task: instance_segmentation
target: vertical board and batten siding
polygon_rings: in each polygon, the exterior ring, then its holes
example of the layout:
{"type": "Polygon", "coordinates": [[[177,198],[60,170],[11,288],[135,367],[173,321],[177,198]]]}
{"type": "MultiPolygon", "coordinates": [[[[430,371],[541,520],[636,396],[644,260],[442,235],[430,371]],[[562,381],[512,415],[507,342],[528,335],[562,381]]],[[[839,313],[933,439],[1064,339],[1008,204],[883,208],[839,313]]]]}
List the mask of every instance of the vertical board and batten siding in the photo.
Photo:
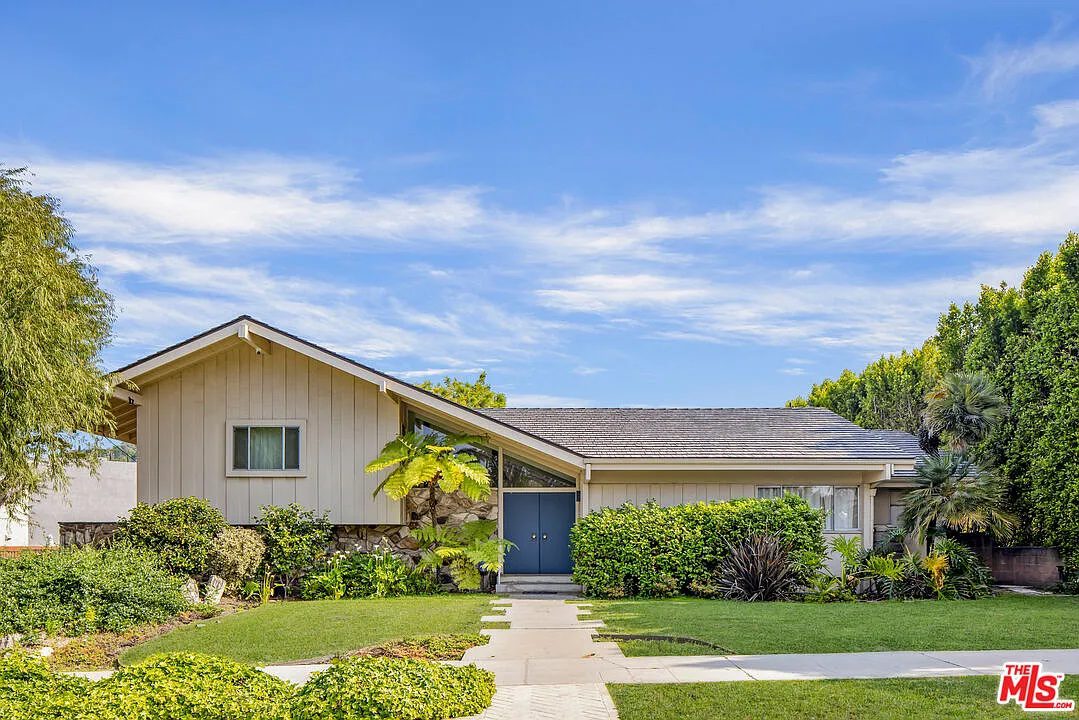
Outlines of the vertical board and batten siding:
{"type": "Polygon", "coordinates": [[[222,510],[230,523],[249,523],[261,505],[297,502],[319,512],[328,511],[332,522],[340,524],[396,524],[402,522],[401,504],[382,495],[372,499],[372,493],[382,476],[364,473],[362,468],[399,430],[399,407],[374,385],[276,344],[268,354],[258,355],[246,344],[228,349],[142,387],[142,404],[138,409],[139,438],[138,501],[151,503],[188,494],[203,497],[222,510]],[[225,477],[228,421],[237,419],[267,420],[304,419],[308,423],[302,449],[305,477],[225,477]]]}

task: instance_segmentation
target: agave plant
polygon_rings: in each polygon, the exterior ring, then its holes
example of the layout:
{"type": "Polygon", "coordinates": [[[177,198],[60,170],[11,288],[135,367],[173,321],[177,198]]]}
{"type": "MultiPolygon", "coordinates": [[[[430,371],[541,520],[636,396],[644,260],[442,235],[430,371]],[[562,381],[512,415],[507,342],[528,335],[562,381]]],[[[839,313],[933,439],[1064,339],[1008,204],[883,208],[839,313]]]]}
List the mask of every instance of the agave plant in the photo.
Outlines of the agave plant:
{"type": "Polygon", "coordinates": [[[901,516],[901,525],[905,532],[915,534],[929,549],[938,535],[947,529],[963,533],[987,532],[1002,540],[1008,538],[1017,526],[1015,517],[1003,509],[1004,493],[1002,485],[996,476],[984,470],[977,470],[963,455],[945,451],[936,456],[927,456],[924,462],[916,468],[918,487],[905,495],[905,507],[901,516]]]}
{"type": "Polygon", "coordinates": [[[418,567],[436,572],[445,565],[458,588],[465,590],[478,590],[481,586],[481,571],[500,572],[503,566],[505,552],[515,546],[512,542],[493,536],[498,525],[493,520],[478,520],[456,527],[449,527],[433,525],[423,526],[412,531],[413,535],[420,544],[422,553],[418,567]]]}
{"type": "Polygon", "coordinates": [[[796,564],[791,560],[788,550],[778,538],[765,535],[750,537],[738,544],[729,547],[729,554],[717,566],[715,584],[719,596],[729,599],[749,601],[768,601],[790,599],[798,589],[798,576],[796,564]]]}

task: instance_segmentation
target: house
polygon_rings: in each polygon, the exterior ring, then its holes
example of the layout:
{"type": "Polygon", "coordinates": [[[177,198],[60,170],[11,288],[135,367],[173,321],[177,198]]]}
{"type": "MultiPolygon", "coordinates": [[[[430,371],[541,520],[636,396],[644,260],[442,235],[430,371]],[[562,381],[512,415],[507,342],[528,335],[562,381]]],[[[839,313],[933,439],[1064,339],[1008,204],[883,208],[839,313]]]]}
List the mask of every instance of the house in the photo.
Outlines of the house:
{"type": "Polygon", "coordinates": [[[600,508],[653,499],[665,505],[795,492],[828,511],[827,533],[873,539],[874,522],[891,507],[877,492],[914,467],[914,453],[821,408],[650,409],[514,408],[473,411],[245,315],[121,368],[117,374],[132,385],[117,387],[113,403],[117,437],[138,447],[137,496],[144,503],[191,495],[207,498],[234,524],[250,523],[262,505],[297,502],[329,515],[341,542],[363,546],[380,540],[404,546],[411,541],[401,529],[426,514],[426,491],[397,502],[373,493],[383,476],[363,472],[364,465],[405,428],[425,427],[481,435],[487,439],[477,452],[491,471],[493,491],[488,501],[473,503],[457,496],[439,498],[436,509],[438,520],[453,523],[479,518],[497,518],[500,534],[518,545],[506,558],[506,574],[563,574],[571,571],[567,534],[578,517],[600,508]]]}

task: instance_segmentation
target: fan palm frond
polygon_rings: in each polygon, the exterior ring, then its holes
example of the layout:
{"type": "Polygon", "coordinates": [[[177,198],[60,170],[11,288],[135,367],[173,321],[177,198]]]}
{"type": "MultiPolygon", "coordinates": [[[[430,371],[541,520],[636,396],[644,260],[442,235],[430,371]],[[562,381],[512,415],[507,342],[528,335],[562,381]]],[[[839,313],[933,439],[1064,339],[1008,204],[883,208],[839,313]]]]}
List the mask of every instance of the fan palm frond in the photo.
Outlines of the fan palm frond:
{"type": "Polygon", "coordinates": [[[995,384],[981,373],[953,373],[945,376],[935,388],[927,394],[923,419],[928,435],[943,439],[953,450],[962,451],[984,440],[999,424],[1006,414],[1007,405],[1002,394],[995,384]]]}

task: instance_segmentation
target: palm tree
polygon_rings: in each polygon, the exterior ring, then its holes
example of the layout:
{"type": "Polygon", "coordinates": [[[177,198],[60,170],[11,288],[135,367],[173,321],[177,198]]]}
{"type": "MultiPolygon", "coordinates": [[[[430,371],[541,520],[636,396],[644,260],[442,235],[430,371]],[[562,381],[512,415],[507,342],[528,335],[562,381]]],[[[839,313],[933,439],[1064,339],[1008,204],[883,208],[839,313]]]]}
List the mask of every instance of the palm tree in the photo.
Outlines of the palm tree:
{"type": "Polygon", "coordinates": [[[490,479],[487,468],[473,455],[458,447],[478,442],[481,438],[433,433],[409,432],[399,436],[385,445],[379,456],[367,464],[365,472],[377,472],[389,467],[397,466],[374,490],[373,497],[382,491],[395,500],[404,499],[413,488],[425,485],[429,488],[429,508],[432,527],[436,522],[436,488],[450,494],[459,490],[472,500],[486,499],[490,493],[490,479]]]}
{"type": "Polygon", "coordinates": [[[947,529],[962,533],[987,532],[999,539],[1006,539],[1016,528],[1016,518],[1003,509],[1004,491],[1000,481],[992,473],[977,469],[960,453],[945,451],[937,455],[929,455],[916,469],[918,487],[907,494],[901,520],[905,533],[916,533],[919,541],[926,543],[927,553],[931,550],[935,538],[947,529]]]}
{"type": "Polygon", "coordinates": [[[944,440],[952,450],[961,453],[986,438],[1003,418],[1008,407],[998,387],[982,373],[953,373],[945,376],[935,388],[927,394],[923,420],[925,435],[932,440],[944,440]]]}

